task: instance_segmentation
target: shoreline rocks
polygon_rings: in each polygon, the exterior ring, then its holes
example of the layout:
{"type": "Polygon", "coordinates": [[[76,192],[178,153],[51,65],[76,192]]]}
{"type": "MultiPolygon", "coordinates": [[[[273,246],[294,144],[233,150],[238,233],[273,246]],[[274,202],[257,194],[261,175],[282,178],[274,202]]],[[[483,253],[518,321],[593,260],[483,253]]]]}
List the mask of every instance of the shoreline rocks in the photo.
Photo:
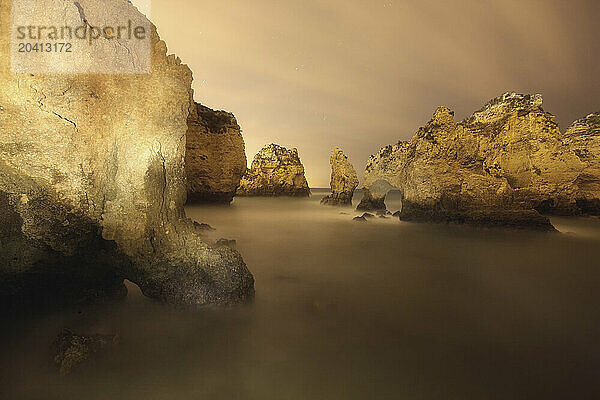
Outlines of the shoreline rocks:
{"type": "Polygon", "coordinates": [[[187,176],[188,202],[215,203],[229,204],[233,199],[247,165],[244,140],[239,126],[233,114],[223,111],[216,111],[195,102],[188,118],[188,130],[186,136],[186,144],[185,167],[187,176]]]}
{"type": "MultiPolygon", "coordinates": [[[[544,230],[552,230],[550,222],[540,212],[559,215],[578,215],[585,211],[600,212],[593,202],[600,197],[600,177],[593,162],[578,156],[574,142],[582,143],[597,138],[597,134],[587,134],[593,124],[583,121],[573,128],[570,135],[561,135],[553,116],[542,109],[541,95],[523,95],[507,93],[487,103],[484,107],[462,122],[455,122],[453,112],[444,107],[438,108],[431,121],[419,130],[411,140],[383,148],[368,161],[365,172],[365,187],[370,190],[383,182],[401,191],[403,202],[400,218],[404,220],[467,223],[477,225],[521,227],[544,230]]],[[[367,197],[366,206],[383,202],[386,191],[367,197]]],[[[593,116],[588,121],[596,122],[593,116]]]]}
{"type": "Polygon", "coordinates": [[[69,375],[74,369],[85,363],[92,361],[99,353],[106,352],[117,345],[119,341],[119,336],[112,334],[101,334],[85,335],[77,334],[68,329],[64,329],[55,339],[53,345],[55,352],[54,361],[62,376],[69,375]]]}
{"type": "MultiPolygon", "coordinates": [[[[185,214],[186,183],[184,159],[188,116],[192,106],[191,71],[175,55],[167,55],[167,49],[153,25],[150,34],[151,68],[150,74],[59,75],[11,74],[8,35],[0,36],[0,194],[5,212],[0,215],[2,230],[0,248],[0,291],[3,299],[30,292],[30,285],[47,293],[36,293],[44,302],[53,297],[76,296],[81,292],[82,279],[87,289],[100,291],[122,283],[125,277],[137,284],[146,296],[182,306],[227,305],[248,301],[254,294],[254,279],[236,250],[206,243],[185,214]],[[48,276],[48,285],[37,286],[48,276]],[[12,281],[21,282],[23,286],[13,286],[12,281]],[[26,279],[32,276],[36,277],[33,284],[26,279]]],[[[100,15],[114,8],[132,21],[147,21],[132,4],[114,0],[101,3],[102,13],[88,12],[90,23],[95,25],[94,15],[100,15]]],[[[10,26],[10,3],[0,5],[1,26],[10,26]]]]}
{"type": "Polygon", "coordinates": [[[332,170],[330,185],[332,193],[321,200],[321,204],[336,206],[345,206],[352,205],[352,200],[354,192],[359,183],[357,173],[347,157],[340,148],[335,148],[331,150],[330,163],[332,170]]]}
{"type": "Polygon", "coordinates": [[[271,144],[266,146],[255,156],[250,169],[246,173],[241,180],[240,185],[237,191],[237,196],[254,196],[277,197],[281,196],[298,197],[306,197],[310,196],[310,190],[307,181],[305,177],[304,168],[300,160],[297,149],[294,148],[289,150],[281,146],[275,144],[271,144]]]}

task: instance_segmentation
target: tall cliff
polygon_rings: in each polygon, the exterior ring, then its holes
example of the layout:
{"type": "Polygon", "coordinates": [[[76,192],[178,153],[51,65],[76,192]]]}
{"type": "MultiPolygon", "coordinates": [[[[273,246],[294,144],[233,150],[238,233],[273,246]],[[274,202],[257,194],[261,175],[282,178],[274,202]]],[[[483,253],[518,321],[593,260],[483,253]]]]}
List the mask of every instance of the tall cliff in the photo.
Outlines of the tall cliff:
{"type": "MultiPolygon", "coordinates": [[[[65,74],[59,75],[11,74],[9,51],[10,2],[2,1],[0,8],[0,153],[0,261],[0,297],[39,292],[40,287],[57,296],[119,287],[124,277],[137,283],[146,295],[161,300],[184,305],[228,304],[244,301],[253,294],[253,278],[237,251],[205,242],[185,215],[183,204],[186,196],[184,161],[187,125],[190,108],[192,73],[174,54],[169,56],[153,25],[151,31],[151,69],[149,74],[65,74]]],[[[131,3],[121,0],[108,0],[101,3],[84,1],[78,6],[64,2],[64,18],[79,22],[82,8],[89,24],[100,23],[107,10],[119,10],[120,16],[133,21],[146,20],[131,3]]]]}
{"type": "MultiPolygon", "coordinates": [[[[580,205],[583,198],[599,198],[600,192],[584,189],[584,184],[590,186],[588,181],[598,182],[599,176],[586,172],[588,165],[563,138],[552,115],[542,110],[542,99],[540,95],[535,96],[507,93],[490,102],[461,123],[455,122],[453,112],[444,107],[438,109],[431,120],[409,141],[386,147],[370,159],[366,168],[364,181],[367,190],[378,181],[384,181],[401,190],[404,199],[401,218],[416,220],[449,220],[496,225],[530,225],[541,228],[544,224],[538,212],[566,215],[578,214],[583,211],[580,205]]],[[[586,211],[599,212],[589,206],[586,211]]]]}
{"type": "Polygon", "coordinates": [[[277,196],[306,197],[310,195],[310,190],[307,181],[305,177],[304,168],[300,160],[297,149],[287,149],[281,146],[274,144],[269,144],[262,149],[254,158],[251,167],[246,173],[242,179],[236,195],[243,196],[277,196]]]}
{"type": "Polygon", "coordinates": [[[222,203],[227,204],[231,202],[247,167],[244,142],[240,128],[233,114],[222,111],[216,111],[195,102],[188,118],[188,129],[186,137],[186,146],[185,167],[187,175],[188,189],[188,201],[195,202],[222,203]]]}

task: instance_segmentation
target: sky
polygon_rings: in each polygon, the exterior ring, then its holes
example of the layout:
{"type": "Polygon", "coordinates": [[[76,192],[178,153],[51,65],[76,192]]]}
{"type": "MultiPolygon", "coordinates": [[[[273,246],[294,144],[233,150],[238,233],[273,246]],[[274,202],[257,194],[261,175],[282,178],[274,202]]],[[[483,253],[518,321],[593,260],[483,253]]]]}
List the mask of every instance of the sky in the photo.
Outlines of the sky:
{"type": "Polygon", "coordinates": [[[330,178],[329,153],[334,146],[343,148],[361,177],[369,156],[385,145],[408,139],[429,120],[437,107],[443,105],[455,111],[458,120],[465,118],[491,99],[509,91],[544,94],[544,109],[556,115],[563,131],[574,120],[600,110],[600,31],[598,27],[600,0],[474,0],[467,1],[415,0],[398,1],[356,0],[151,0],[151,17],[170,52],[178,55],[194,72],[195,100],[209,107],[234,112],[243,132],[249,162],[264,145],[271,143],[298,148],[311,187],[328,187],[330,178]]]}

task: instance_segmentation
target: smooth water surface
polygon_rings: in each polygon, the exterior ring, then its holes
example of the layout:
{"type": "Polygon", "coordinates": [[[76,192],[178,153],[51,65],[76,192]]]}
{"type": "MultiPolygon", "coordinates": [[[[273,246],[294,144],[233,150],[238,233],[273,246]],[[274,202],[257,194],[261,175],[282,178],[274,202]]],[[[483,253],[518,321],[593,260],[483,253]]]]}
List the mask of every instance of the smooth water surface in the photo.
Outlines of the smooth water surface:
{"type": "MultiPolygon", "coordinates": [[[[188,206],[188,216],[217,228],[210,237],[234,239],[256,280],[256,299],[251,305],[225,310],[181,311],[144,299],[133,285],[125,303],[57,312],[5,322],[0,347],[0,399],[462,399],[600,399],[600,219],[554,219],[561,234],[507,231],[450,226],[403,223],[393,218],[356,222],[354,208],[323,207],[318,203],[327,191],[314,191],[311,199],[236,198],[231,207],[188,206]],[[63,326],[84,333],[118,333],[121,339],[119,346],[66,377],[59,377],[51,361],[50,343],[63,326]]],[[[401,207],[393,194],[387,204],[392,212],[401,207]]]]}

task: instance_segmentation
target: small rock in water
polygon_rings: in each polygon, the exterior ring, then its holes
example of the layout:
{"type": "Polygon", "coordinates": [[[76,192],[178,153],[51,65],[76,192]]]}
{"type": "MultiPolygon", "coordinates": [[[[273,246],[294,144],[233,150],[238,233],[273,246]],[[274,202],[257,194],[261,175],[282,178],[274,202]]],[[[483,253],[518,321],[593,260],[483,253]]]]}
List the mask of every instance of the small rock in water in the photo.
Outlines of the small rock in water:
{"type": "Polygon", "coordinates": [[[73,333],[70,329],[66,329],[57,336],[54,342],[55,352],[54,360],[58,368],[61,375],[67,375],[76,367],[89,359],[99,352],[115,345],[118,343],[118,335],[105,335],[101,334],[87,335],[80,335],[73,333]]]}
{"type": "Polygon", "coordinates": [[[214,231],[217,230],[208,224],[204,223],[199,223],[195,221],[194,222],[194,227],[199,230],[206,231],[214,231]]]}
{"type": "Polygon", "coordinates": [[[375,215],[371,214],[372,213],[365,212],[361,217],[366,219],[370,219],[375,218],[375,215]]]}
{"type": "Polygon", "coordinates": [[[382,216],[391,215],[391,213],[387,210],[377,210],[376,213],[377,216],[382,216]]]}
{"type": "Polygon", "coordinates": [[[363,222],[367,222],[367,219],[363,216],[358,216],[353,218],[354,221],[363,222]]]}
{"type": "Polygon", "coordinates": [[[234,249],[235,249],[237,243],[236,240],[234,240],[223,238],[221,238],[216,241],[216,246],[219,247],[228,247],[234,249]]]}
{"type": "Polygon", "coordinates": [[[393,216],[399,218],[401,214],[401,211],[397,211],[393,213],[393,216]]]}

